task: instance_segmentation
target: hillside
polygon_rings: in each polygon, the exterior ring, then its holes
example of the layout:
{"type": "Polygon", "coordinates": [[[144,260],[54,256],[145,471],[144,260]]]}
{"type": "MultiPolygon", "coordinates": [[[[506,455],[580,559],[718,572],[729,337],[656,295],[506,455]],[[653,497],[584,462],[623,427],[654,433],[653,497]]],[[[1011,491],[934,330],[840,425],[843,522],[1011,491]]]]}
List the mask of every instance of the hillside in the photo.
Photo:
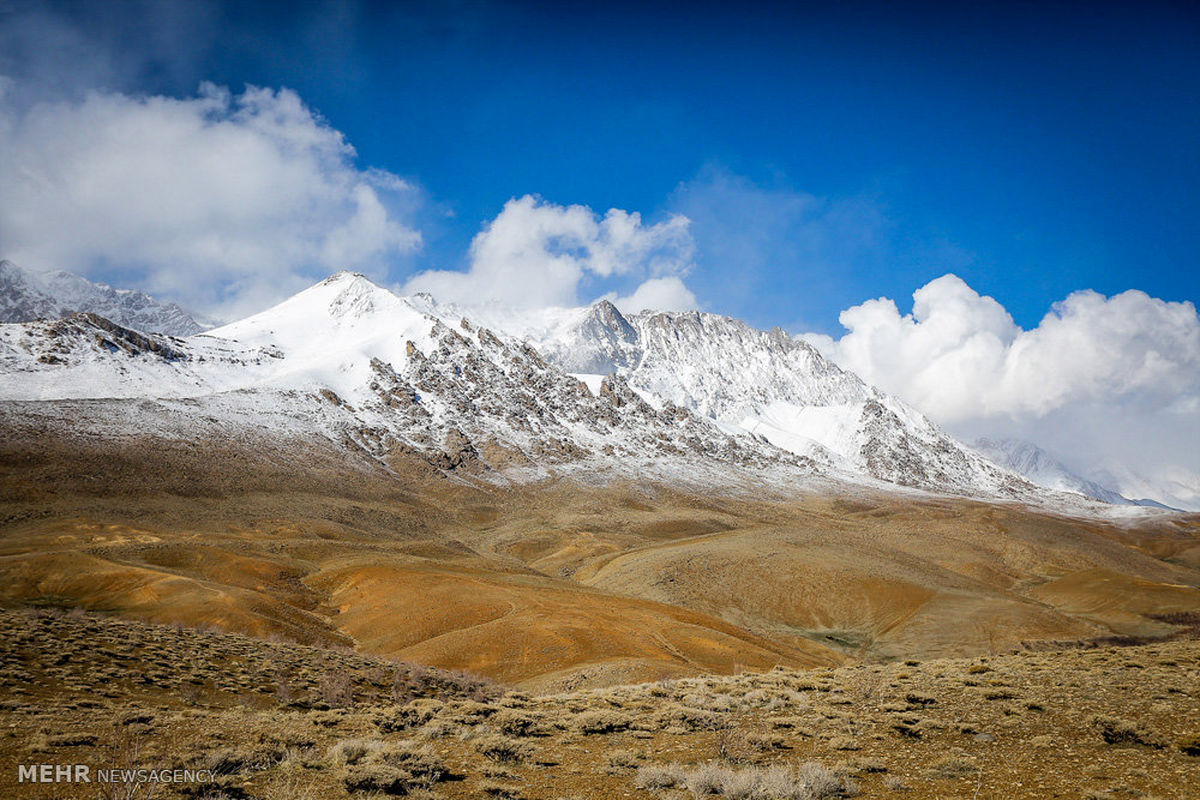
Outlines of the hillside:
{"type": "MultiPolygon", "coordinates": [[[[1200,645],[1192,638],[1136,647],[1034,652],[797,672],[781,667],[764,673],[674,680],[536,697],[449,674],[337,652],[200,631],[142,625],[75,613],[4,611],[0,658],[6,666],[0,718],[9,734],[0,738],[0,756],[10,763],[84,763],[200,770],[198,782],[156,786],[156,797],[251,797],[266,800],[329,800],[399,794],[415,798],[703,798],[923,798],[1186,797],[1200,779],[1200,645]]],[[[95,797],[98,789],[129,791],[132,785],[17,786],[14,769],[2,772],[0,787],[9,797],[48,787],[61,799],[95,797]]]]}
{"type": "MultiPolygon", "coordinates": [[[[1194,516],[1163,514],[1132,523],[1064,517],[1028,508],[813,484],[807,489],[734,486],[718,493],[660,481],[549,479],[531,483],[496,483],[416,454],[395,453],[384,462],[367,450],[284,429],[264,408],[255,429],[231,428],[218,416],[185,435],[169,435],[176,420],[195,421],[185,401],[0,403],[0,520],[0,599],[9,604],[52,602],[152,621],[210,625],[254,635],[276,634],[309,643],[352,643],[360,651],[477,672],[533,688],[591,685],[748,668],[827,666],[848,657],[880,659],[987,653],[1033,639],[1077,640],[1116,635],[1160,635],[1168,629],[1145,613],[1200,611],[1200,537],[1194,516]],[[145,433],[129,433],[135,419],[145,433]]],[[[235,395],[249,409],[257,398],[235,395]]]]}

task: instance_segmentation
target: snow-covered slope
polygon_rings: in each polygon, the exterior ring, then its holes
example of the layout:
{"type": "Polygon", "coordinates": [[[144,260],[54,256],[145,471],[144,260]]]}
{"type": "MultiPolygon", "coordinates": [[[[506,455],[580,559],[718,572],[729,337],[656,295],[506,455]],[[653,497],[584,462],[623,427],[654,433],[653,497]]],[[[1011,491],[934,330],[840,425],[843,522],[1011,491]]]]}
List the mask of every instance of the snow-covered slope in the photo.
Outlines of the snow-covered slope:
{"type": "Polygon", "coordinates": [[[996,439],[982,438],[973,443],[973,448],[995,463],[1013,471],[1041,486],[1065,492],[1071,492],[1112,504],[1125,505],[1154,505],[1153,501],[1134,501],[1107,487],[1074,473],[1055,457],[1033,443],[1017,439],[996,439]]]}
{"type": "Polygon", "coordinates": [[[603,301],[589,308],[544,317],[541,329],[527,325],[523,331],[552,362],[572,373],[614,373],[626,378],[632,387],[652,399],[670,402],[708,418],[728,430],[739,430],[761,436],[776,446],[847,473],[913,487],[986,496],[1022,496],[1032,488],[1025,481],[951,438],[916,410],[864,383],[861,379],[823,358],[813,347],[777,329],[765,333],[735,319],[702,312],[646,312],[626,318],[609,303],[603,301]]]}
{"type": "Polygon", "coordinates": [[[539,476],[570,470],[665,476],[678,481],[727,481],[735,474],[771,474],[776,482],[801,480],[815,471],[808,461],[746,437],[731,436],[687,411],[668,404],[648,405],[618,377],[607,378],[590,391],[585,383],[546,363],[530,345],[461,320],[445,319],[354,274],[340,273],[260,314],[204,334],[183,339],[140,333],[86,313],[58,321],[0,326],[0,399],[45,401],[90,398],[187,398],[191,403],[170,403],[171,413],[156,418],[174,420],[179,429],[155,431],[160,435],[184,435],[195,420],[222,420],[230,427],[271,424],[292,433],[307,430],[364,450],[384,461],[398,453],[418,454],[440,469],[539,476]]]}
{"type": "Polygon", "coordinates": [[[120,325],[141,330],[184,336],[200,332],[205,328],[193,316],[174,303],[162,303],[143,293],[92,282],[68,272],[32,273],[4,259],[0,264],[0,322],[7,323],[62,318],[78,312],[94,313],[120,325]]]}

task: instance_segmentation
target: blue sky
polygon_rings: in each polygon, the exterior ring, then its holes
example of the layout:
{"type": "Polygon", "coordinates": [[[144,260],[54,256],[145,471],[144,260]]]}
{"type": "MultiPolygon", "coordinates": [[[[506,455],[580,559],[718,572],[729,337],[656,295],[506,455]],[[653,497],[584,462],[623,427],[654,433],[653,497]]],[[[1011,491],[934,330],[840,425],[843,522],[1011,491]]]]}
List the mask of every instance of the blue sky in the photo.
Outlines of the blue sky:
{"type": "Polygon", "coordinates": [[[696,264],[686,279],[702,306],[763,324],[835,334],[840,310],[871,297],[892,296],[904,307],[914,289],[949,271],[1001,301],[1021,326],[1030,327],[1070,291],[1091,288],[1108,295],[1135,287],[1167,301],[1200,298],[1200,15],[1193,4],[917,3],[734,4],[326,3],[275,3],[16,3],[7,21],[29,12],[86,33],[90,49],[55,63],[51,36],[25,35],[25,44],[47,54],[0,62],[0,71],[68,94],[88,88],[187,97],[206,79],[238,91],[244,84],[291,88],[356,148],[358,166],[386,169],[419,186],[421,201],[408,211],[424,242],[420,250],[389,261],[390,277],[397,282],[418,269],[465,267],[470,240],[511,198],[531,193],[553,203],[639,211],[649,223],[679,212],[691,218],[696,264]]]}

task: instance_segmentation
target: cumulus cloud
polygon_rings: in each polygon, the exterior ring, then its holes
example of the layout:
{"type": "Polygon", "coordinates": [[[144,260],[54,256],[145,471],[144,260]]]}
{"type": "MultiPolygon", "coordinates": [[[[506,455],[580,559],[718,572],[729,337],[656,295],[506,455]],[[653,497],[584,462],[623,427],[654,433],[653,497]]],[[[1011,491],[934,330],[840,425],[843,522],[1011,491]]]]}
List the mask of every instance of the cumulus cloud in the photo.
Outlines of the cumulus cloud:
{"type": "Polygon", "coordinates": [[[997,415],[1040,416],[1071,403],[1105,401],[1164,408],[1200,386],[1200,318],[1191,302],[1165,302],[1134,289],[1109,298],[1092,291],[1076,292],[1054,306],[1034,330],[1021,330],[998,301],[978,294],[957,276],[946,274],[915,291],[912,314],[901,315],[894,301],[881,297],[844,310],[838,319],[848,332],[836,341],[828,337],[809,337],[838,361],[871,382],[909,399],[928,413],[947,422],[997,415]]]}
{"type": "Polygon", "coordinates": [[[620,296],[613,292],[605,296],[624,313],[633,314],[644,310],[667,311],[682,311],[699,309],[699,305],[695,296],[678,276],[647,279],[628,296],[620,296]]]}
{"type": "Polygon", "coordinates": [[[1192,302],[1167,302],[1133,289],[1108,298],[1093,291],[1077,291],[1055,305],[1034,329],[1021,329],[998,301],[977,293],[956,275],[944,275],[914,292],[912,314],[901,314],[894,300],[880,297],[844,310],[839,319],[847,332],[838,339],[814,335],[804,336],[837,362],[889,392],[895,393],[960,434],[1016,435],[1049,446],[1074,467],[1093,474],[1125,470],[1166,475],[1200,475],[1195,443],[1200,439],[1200,318],[1192,302]]]}
{"type": "Polygon", "coordinates": [[[643,224],[640,214],[613,208],[601,217],[583,205],[559,206],[528,195],[508,201],[501,212],[472,240],[467,271],[435,270],[416,274],[404,286],[405,293],[426,292],[441,300],[467,305],[497,304],[513,308],[529,308],[579,305],[581,293],[606,279],[622,281],[645,280],[627,299],[630,303],[665,303],[695,307],[695,300],[680,278],[689,270],[694,250],[688,219],[678,214],[654,225],[643,224]]]}
{"type": "Polygon", "coordinates": [[[397,177],[381,171],[358,169],[351,144],[291,91],[249,87],[239,95],[206,82],[197,95],[183,99],[91,91],[78,100],[37,103],[17,113],[0,114],[6,121],[0,132],[0,254],[30,268],[62,268],[86,274],[101,271],[109,279],[142,286],[209,310],[221,304],[227,313],[249,310],[330,271],[349,267],[382,273],[386,258],[417,249],[421,236],[394,212],[414,189],[397,177]]]}

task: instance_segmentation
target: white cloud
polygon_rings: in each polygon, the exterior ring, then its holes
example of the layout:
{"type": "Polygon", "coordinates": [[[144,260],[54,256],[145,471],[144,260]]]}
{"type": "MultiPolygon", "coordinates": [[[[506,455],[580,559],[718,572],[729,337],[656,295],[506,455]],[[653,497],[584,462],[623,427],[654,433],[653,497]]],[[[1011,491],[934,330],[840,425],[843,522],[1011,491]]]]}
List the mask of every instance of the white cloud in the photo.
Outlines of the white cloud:
{"type": "Polygon", "coordinates": [[[645,310],[666,311],[680,311],[695,310],[699,308],[696,297],[677,275],[659,278],[652,278],[643,282],[629,296],[617,296],[614,292],[606,297],[624,313],[631,314],[645,310]]]}
{"type": "Polygon", "coordinates": [[[341,267],[381,272],[387,256],[414,251],[421,236],[389,210],[413,190],[394,175],[355,167],[355,152],[340,133],[307,108],[295,92],[249,87],[240,95],[206,83],[196,96],[180,99],[91,92],[78,101],[42,102],[17,113],[0,113],[9,120],[0,132],[0,254],[30,268],[62,268],[86,274],[103,268],[106,275],[168,295],[208,310],[223,302],[227,313],[248,310],[341,267]]]}
{"type": "Polygon", "coordinates": [[[434,270],[414,275],[404,287],[405,293],[428,292],[440,300],[469,305],[494,304],[517,308],[579,305],[580,293],[598,280],[650,278],[631,296],[638,301],[696,302],[679,278],[690,268],[694,247],[685,217],[676,215],[654,225],[644,225],[639,214],[611,208],[602,218],[583,205],[558,206],[528,195],[508,201],[499,215],[473,239],[468,271],[434,270]]]}
{"type": "Polygon", "coordinates": [[[1195,445],[1200,441],[1200,318],[1192,302],[1167,302],[1133,289],[1108,298],[1093,291],[1078,291],[1056,304],[1034,329],[1022,330],[998,301],[978,294],[955,275],[944,275],[915,291],[912,314],[903,315],[888,297],[871,300],[843,311],[839,319],[847,331],[840,339],[814,335],[804,336],[840,364],[889,392],[895,393],[961,435],[987,434],[1026,437],[1055,451],[1077,470],[1094,473],[1119,465],[1144,475],[1200,475],[1200,456],[1195,445]]]}

